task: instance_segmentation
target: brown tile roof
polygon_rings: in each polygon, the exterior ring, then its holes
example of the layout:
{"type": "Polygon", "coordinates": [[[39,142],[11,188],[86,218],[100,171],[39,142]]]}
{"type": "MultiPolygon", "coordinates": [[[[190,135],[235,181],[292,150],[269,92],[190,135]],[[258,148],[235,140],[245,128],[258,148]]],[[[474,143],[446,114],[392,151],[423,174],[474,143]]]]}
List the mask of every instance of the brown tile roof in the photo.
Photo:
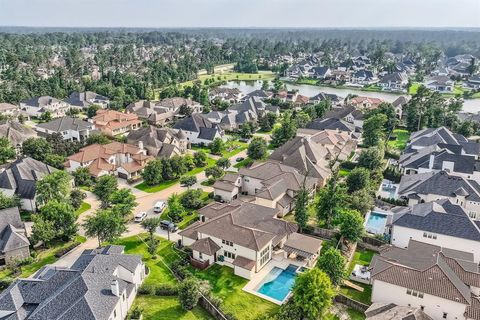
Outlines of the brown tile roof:
{"type": "Polygon", "coordinates": [[[255,266],[255,261],[249,259],[241,256],[237,255],[233,262],[233,265],[237,266],[244,269],[249,270],[251,271],[255,266]]]}
{"type": "Polygon", "coordinates": [[[190,247],[191,249],[210,256],[215,255],[213,254],[219,250],[220,250],[220,246],[219,246],[210,238],[205,238],[195,241],[190,247]]]}

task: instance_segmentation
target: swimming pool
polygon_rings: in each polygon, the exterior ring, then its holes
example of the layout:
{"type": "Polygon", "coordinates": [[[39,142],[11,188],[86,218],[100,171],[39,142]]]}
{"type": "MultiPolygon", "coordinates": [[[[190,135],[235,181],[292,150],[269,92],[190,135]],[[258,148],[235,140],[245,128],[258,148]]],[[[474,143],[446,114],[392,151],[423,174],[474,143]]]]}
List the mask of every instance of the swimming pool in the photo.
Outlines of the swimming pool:
{"type": "Polygon", "coordinates": [[[388,194],[388,198],[392,198],[395,199],[396,197],[396,191],[397,187],[395,185],[391,185],[383,184],[382,187],[382,191],[388,194]]]}
{"type": "Polygon", "coordinates": [[[281,302],[286,298],[291,291],[297,274],[296,273],[298,267],[294,265],[290,265],[284,270],[275,266],[259,284],[256,290],[259,293],[281,302]]]}
{"type": "Polygon", "coordinates": [[[365,226],[366,231],[375,234],[382,234],[385,232],[385,228],[387,220],[387,215],[372,211],[370,213],[366,223],[365,226]]]}

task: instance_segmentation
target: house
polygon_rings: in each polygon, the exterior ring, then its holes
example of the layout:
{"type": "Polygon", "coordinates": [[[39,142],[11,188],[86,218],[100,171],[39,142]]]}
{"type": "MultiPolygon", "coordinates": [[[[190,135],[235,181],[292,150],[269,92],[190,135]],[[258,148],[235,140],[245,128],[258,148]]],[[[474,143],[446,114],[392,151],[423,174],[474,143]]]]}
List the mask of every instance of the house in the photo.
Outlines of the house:
{"type": "Polygon", "coordinates": [[[176,123],[172,128],[178,133],[181,129],[186,136],[187,141],[192,144],[209,144],[216,138],[222,138],[223,140],[224,132],[218,125],[211,122],[198,113],[193,113],[192,115],[181,120],[176,123]]]}
{"type": "Polygon", "coordinates": [[[148,155],[161,158],[170,158],[176,155],[182,155],[187,151],[188,143],[185,133],[181,130],[175,133],[172,129],[166,128],[157,128],[152,126],[148,126],[135,131],[130,132],[127,137],[127,144],[136,145],[141,149],[146,149],[148,155]]]}
{"type": "Polygon", "coordinates": [[[232,88],[219,87],[211,89],[210,89],[208,94],[209,96],[209,101],[215,101],[213,100],[221,101],[225,101],[229,103],[236,103],[240,101],[241,98],[242,100],[243,95],[241,91],[237,88],[232,88]]]}
{"type": "Polygon", "coordinates": [[[414,174],[432,172],[446,171],[453,175],[457,175],[462,176],[467,179],[480,179],[480,161],[476,159],[476,157],[472,155],[461,154],[460,148],[454,145],[440,144],[427,147],[402,154],[398,162],[399,166],[404,174],[414,174]]]}
{"type": "Polygon", "coordinates": [[[408,99],[404,96],[400,96],[392,102],[392,106],[393,106],[398,119],[402,119],[404,109],[408,103],[408,99]]]}
{"type": "Polygon", "coordinates": [[[135,114],[141,119],[149,123],[149,124],[162,126],[168,123],[173,121],[175,118],[175,112],[163,107],[159,106],[157,102],[153,101],[142,100],[129,104],[126,108],[126,112],[135,114]]]}
{"type": "Polygon", "coordinates": [[[42,116],[44,113],[49,112],[53,118],[65,116],[72,106],[66,102],[49,96],[42,96],[38,97],[35,97],[25,101],[20,102],[20,108],[26,112],[29,116],[38,118],[42,116]]]}
{"type": "Polygon", "coordinates": [[[109,136],[114,136],[128,133],[130,131],[139,129],[141,126],[141,122],[137,115],[124,113],[118,111],[112,110],[98,110],[96,116],[91,119],[94,124],[96,129],[109,136]]]}
{"type": "Polygon", "coordinates": [[[402,248],[407,248],[410,240],[423,242],[449,249],[456,249],[460,248],[464,251],[473,254],[473,260],[478,263],[480,260],[480,221],[476,221],[472,220],[462,207],[452,203],[447,198],[430,202],[416,204],[411,207],[396,207],[392,209],[393,215],[393,220],[391,224],[390,239],[392,245],[402,248]]]}
{"type": "Polygon", "coordinates": [[[480,186],[477,181],[464,178],[464,177],[452,175],[444,171],[423,173],[412,175],[406,175],[402,176],[398,189],[398,194],[400,198],[408,199],[408,205],[413,205],[419,203],[429,202],[441,199],[449,199],[452,203],[460,205],[468,214],[473,219],[480,220],[480,186]]]}
{"type": "Polygon", "coordinates": [[[363,121],[364,117],[363,112],[350,105],[342,107],[334,107],[329,110],[325,114],[321,119],[332,118],[346,121],[346,122],[354,124],[355,128],[361,129],[363,126],[363,121]]]}
{"type": "Polygon", "coordinates": [[[382,78],[378,83],[379,86],[382,87],[382,90],[391,91],[402,91],[405,89],[408,82],[408,77],[406,73],[402,72],[393,72],[395,73],[388,74],[383,77],[382,78]]]}
{"type": "Polygon", "coordinates": [[[19,106],[8,103],[0,103],[0,115],[4,116],[5,117],[15,117],[18,113],[20,111],[20,107],[19,106]]]}
{"type": "Polygon", "coordinates": [[[467,87],[471,88],[475,90],[480,89],[480,74],[475,74],[477,75],[470,76],[466,84],[467,86],[467,87]]]}
{"type": "Polygon", "coordinates": [[[369,85],[378,82],[378,78],[376,76],[372,71],[363,69],[360,69],[353,73],[351,77],[351,83],[364,86],[362,85],[369,85]]]}
{"type": "Polygon", "coordinates": [[[279,210],[238,200],[228,204],[212,203],[199,210],[200,220],[180,232],[182,246],[189,246],[192,250],[191,264],[200,268],[205,268],[215,263],[233,268],[235,274],[247,279],[252,279],[256,273],[260,272],[273,259],[289,259],[294,253],[297,261],[308,267],[313,267],[320,252],[322,241],[315,238],[296,233],[298,225],[276,218],[279,210]]]}
{"type": "Polygon", "coordinates": [[[378,98],[374,98],[358,96],[349,100],[349,104],[359,109],[375,109],[384,101],[378,98]]]}
{"type": "Polygon", "coordinates": [[[174,112],[172,113],[176,114],[180,113],[180,108],[185,107],[189,109],[191,113],[199,113],[203,112],[203,106],[199,103],[188,98],[178,97],[174,97],[172,98],[167,98],[163,99],[156,104],[157,106],[162,108],[167,111],[174,112]]]}
{"type": "Polygon", "coordinates": [[[0,265],[16,263],[16,261],[20,261],[30,257],[30,253],[29,249],[30,243],[26,236],[25,226],[20,217],[20,213],[18,207],[9,208],[0,210],[0,265]]]}
{"type": "Polygon", "coordinates": [[[328,67],[318,66],[319,67],[314,67],[309,70],[309,77],[315,79],[320,79],[322,80],[326,78],[330,77],[332,71],[328,67]]]}
{"type": "Polygon", "coordinates": [[[415,308],[419,308],[434,320],[451,319],[478,319],[480,314],[480,301],[478,296],[480,292],[480,275],[478,263],[473,262],[473,255],[467,252],[449,249],[416,241],[411,239],[407,248],[388,247],[373,257],[370,267],[372,282],[372,302],[388,304],[393,303],[400,306],[407,306],[415,308]]]}
{"type": "Polygon", "coordinates": [[[320,119],[316,119],[311,122],[307,125],[307,129],[312,129],[321,131],[324,130],[335,130],[340,132],[344,132],[350,134],[354,133],[356,129],[355,125],[342,119],[332,118],[322,118],[320,119]]]}
{"type": "Polygon", "coordinates": [[[314,177],[318,180],[318,185],[322,187],[330,175],[329,162],[337,158],[340,160],[346,160],[356,148],[356,143],[348,134],[340,132],[329,130],[320,131],[312,130],[314,132],[309,132],[303,135],[298,135],[275,150],[269,157],[269,159],[295,168],[302,174],[314,177]]]}
{"type": "Polygon", "coordinates": [[[0,313],[7,319],[50,319],[121,320],[126,319],[129,310],[133,303],[139,289],[146,276],[146,269],[141,256],[123,254],[124,246],[109,246],[92,250],[86,250],[74,261],[72,266],[68,268],[63,268],[47,265],[29,278],[15,280],[11,285],[0,294],[0,313]]]}
{"type": "Polygon", "coordinates": [[[253,97],[256,97],[262,99],[260,100],[268,99],[272,98],[274,94],[272,93],[274,92],[258,89],[249,93],[242,98],[240,99],[243,101],[247,100],[253,97]]]}
{"type": "Polygon", "coordinates": [[[248,168],[241,168],[237,174],[228,173],[225,177],[215,182],[213,186],[214,190],[214,195],[221,200],[228,202],[232,201],[243,195],[253,196],[254,200],[251,202],[264,206],[278,209],[280,217],[292,211],[295,205],[295,198],[297,194],[301,189],[304,183],[307,190],[312,194],[316,188],[316,179],[312,177],[307,177],[299,173],[297,169],[275,162],[268,161],[263,163],[257,163],[248,168]]]}
{"type": "Polygon", "coordinates": [[[67,116],[59,118],[57,118],[51,121],[44,123],[37,124],[35,128],[40,136],[45,136],[56,133],[61,134],[64,140],[71,141],[85,141],[90,135],[95,128],[94,124],[83,120],[79,118],[75,118],[67,116]]]}
{"type": "Polygon", "coordinates": [[[452,80],[447,76],[434,76],[430,78],[425,82],[425,86],[429,89],[439,92],[453,92],[454,88],[455,82],[452,80]]]}
{"type": "Polygon", "coordinates": [[[72,172],[81,167],[87,167],[93,177],[97,177],[108,174],[114,174],[123,179],[134,179],[139,177],[145,166],[153,157],[148,155],[146,150],[138,148],[137,146],[118,142],[112,142],[106,145],[94,144],[81,148],[79,152],[68,157],[65,166],[67,171],[72,172]]]}
{"type": "Polygon", "coordinates": [[[411,150],[418,150],[429,146],[441,144],[457,146],[458,150],[457,153],[471,155],[477,159],[480,153],[480,144],[467,139],[462,135],[455,133],[444,127],[437,128],[428,128],[418,131],[412,133],[408,142],[406,152],[411,152],[411,150]]]}
{"type": "Polygon", "coordinates": [[[5,137],[10,141],[11,145],[15,147],[17,151],[17,154],[20,154],[21,148],[24,141],[30,138],[36,137],[37,135],[35,131],[28,127],[23,125],[17,121],[10,120],[6,121],[0,121],[0,137],[5,137]]]}
{"type": "Polygon", "coordinates": [[[40,180],[45,176],[57,170],[37,160],[27,157],[25,158],[19,159],[7,165],[4,171],[0,173],[0,192],[1,192],[10,197],[15,194],[19,196],[21,203],[21,208],[28,211],[36,211],[36,182],[40,180]]]}
{"type": "Polygon", "coordinates": [[[393,303],[372,303],[369,307],[365,312],[366,320],[434,320],[423,312],[420,307],[403,306],[399,306],[393,303]]]}
{"type": "Polygon", "coordinates": [[[243,124],[250,122],[257,122],[259,118],[263,117],[268,113],[273,113],[278,116],[280,115],[280,111],[279,107],[267,105],[262,101],[260,97],[253,96],[240,103],[233,105],[223,112],[214,111],[202,116],[206,117],[209,120],[214,123],[218,123],[223,130],[231,131],[240,129],[243,124]]]}
{"type": "Polygon", "coordinates": [[[334,94],[329,94],[322,92],[321,92],[316,95],[312,97],[310,97],[310,103],[313,104],[318,104],[323,101],[329,101],[333,104],[331,105],[338,105],[342,104],[343,100],[342,98],[334,94]]]}
{"type": "Polygon", "coordinates": [[[72,92],[69,97],[64,101],[74,107],[85,109],[92,105],[97,105],[103,108],[107,108],[110,102],[109,98],[103,96],[91,91],[87,91],[83,92],[72,92]]]}

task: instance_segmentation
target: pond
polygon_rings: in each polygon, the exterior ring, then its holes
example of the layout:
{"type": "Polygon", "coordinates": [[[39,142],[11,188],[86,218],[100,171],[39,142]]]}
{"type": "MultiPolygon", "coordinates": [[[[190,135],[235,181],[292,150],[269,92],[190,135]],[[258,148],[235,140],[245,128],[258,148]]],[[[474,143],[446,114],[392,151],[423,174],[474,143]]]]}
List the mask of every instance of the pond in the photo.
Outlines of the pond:
{"type": "MultiPolygon", "coordinates": [[[[348,94],[352,94],[374,98],[379,98],[388,102],[392,102],[400,96],[400,94],[383,92],[375,92],[363,91],[352,88],[346,88],[338,89],[340,88],[323,87],[303,84],[301,85],[287,83],[287,90],[298,90],[299,94],[309,97],[314,96],[321,92],[324,92],[330,94],[335,94],[341,97],[346,97],[348,94]]],[[[243,94],[247,94],[255,90],[261,89],[262,85],[262,81],[230,81],[221,87],[238,88],[243,94]]],[[[464,101],[463,111],[475,113],[480,111],[480,99],[469,99],[464,101]]]]}

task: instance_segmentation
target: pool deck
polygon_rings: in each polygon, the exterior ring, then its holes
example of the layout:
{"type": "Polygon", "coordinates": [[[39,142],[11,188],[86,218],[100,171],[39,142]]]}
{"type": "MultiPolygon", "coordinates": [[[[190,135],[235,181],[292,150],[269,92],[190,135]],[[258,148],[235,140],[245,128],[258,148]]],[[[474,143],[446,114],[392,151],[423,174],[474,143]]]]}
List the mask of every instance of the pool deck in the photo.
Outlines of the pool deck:
{"type": "Polygon", "coordinates": [[[376,207],[374,209],[366,214],[365,219],[364,225],[365,229],[368,233],[376,235],[385,233],[385,229],[389,221],[389,217],[391,217],[393,213],[390,212],[386,212],[376,207]],[[368,225],[370,218],[372,214],[384,215],[385,217],[385,222],[383,226],[381,228],[382,230],[379,229],[368,225]]]}
{"type": "Polygon", "coordinates": [[[282,305],[287,301],[291,294],[291,292],[285,297],[283,301],[280,301],[260,293],[256,291],[259,285],[265,277],[269,274],[272,269],[276,267],[280,268],[284,270],[290,265],[295,265],[299,267],[306,267],[306,262],[297,261],[283,257],[283,253],[272,256],[274,257],[257,273],[254,276],[242,289],[243,290],[249,293],[257,296],[261,298],[269,301],[278,305],[282,305]]]}

